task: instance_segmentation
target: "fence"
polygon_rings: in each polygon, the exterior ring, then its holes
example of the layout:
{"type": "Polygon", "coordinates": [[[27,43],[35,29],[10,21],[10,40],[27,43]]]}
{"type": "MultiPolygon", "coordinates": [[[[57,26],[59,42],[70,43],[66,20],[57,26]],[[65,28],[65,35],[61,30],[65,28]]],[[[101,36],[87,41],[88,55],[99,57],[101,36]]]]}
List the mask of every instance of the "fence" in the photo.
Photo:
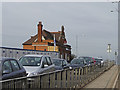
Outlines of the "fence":
{"type": "Polygon", "coordinates": [[[58,58],[59,56],[59,52],[51,51],[43,51],[31,50],[23,49],[15,48],[1,47],[0,48],[1,53],[0,53],[2,57],[8,57],[18,59],[22,56],[26,55],[27,54],[32,54],[45,55],[50,55],[52,59],[53,58],[58,58]]]}
{"type": "Polygon", "coordinates": [[[107,61],[106,63],[105,61],[104,66],[98,65],[87,66],[82,68],[70,69],[63,70],[59,71],[55,71],[47,74],[43,74],[35,76],[27,77],[18,78],[9,80],[1,81],[2,85],[2,88],[7,88],[7,89],[11,88],[15,90],[17,88],[24,89],[25,87],[25,89],[29,88],[27,89],[43,88],[81,88],[91,81],[98,77],[100,75],[105,71],[112,67],[114,64],[115,63],[111,61],[110,63],[109,61],[109,66],[107,61]]]}

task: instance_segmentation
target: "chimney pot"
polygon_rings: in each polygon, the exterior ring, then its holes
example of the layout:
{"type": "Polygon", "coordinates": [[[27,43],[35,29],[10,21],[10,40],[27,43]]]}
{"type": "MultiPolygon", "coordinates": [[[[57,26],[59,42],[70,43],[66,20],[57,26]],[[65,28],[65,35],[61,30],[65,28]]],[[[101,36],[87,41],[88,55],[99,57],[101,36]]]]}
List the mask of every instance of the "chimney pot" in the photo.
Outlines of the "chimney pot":
{"type": "Polygon", "coordinates": [[[41,25],[42,23],[40,20],[39,24],[41,25]]]}

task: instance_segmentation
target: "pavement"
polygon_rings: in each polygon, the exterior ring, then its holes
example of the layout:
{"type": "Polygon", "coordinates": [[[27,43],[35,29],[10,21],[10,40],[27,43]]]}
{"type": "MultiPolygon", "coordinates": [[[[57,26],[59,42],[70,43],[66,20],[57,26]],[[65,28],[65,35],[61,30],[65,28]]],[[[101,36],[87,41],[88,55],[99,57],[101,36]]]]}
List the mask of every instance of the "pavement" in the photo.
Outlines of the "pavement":
{"type": "Polygon", "coordinates": [[[116,86],[117,82],[116,84],[118,77],[117,79],[118,75],[118,67],[119,66],[115,65],[108,70],[102,74],[97,78],[84,87],[85,88],[117,88],[117,84],[116,86]]]}

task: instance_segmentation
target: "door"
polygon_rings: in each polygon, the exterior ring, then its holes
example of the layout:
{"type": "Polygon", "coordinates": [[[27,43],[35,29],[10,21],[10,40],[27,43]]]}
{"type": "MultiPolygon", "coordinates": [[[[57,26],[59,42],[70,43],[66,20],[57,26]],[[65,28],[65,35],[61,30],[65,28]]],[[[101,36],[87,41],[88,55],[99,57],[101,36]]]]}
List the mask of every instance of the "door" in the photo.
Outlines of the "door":
{"type": "Polygon", "coordinates": [[[2,78],[3,80],[7,79],[11,79],[13,75],[12,72],[12,68],[9,61],[8,60],[4,62],[3,61],[2,72],[2,78]]]}
{"type": "Polygon", "coordinates": [[[46,57],[48,64],[48,66],[47,71],[50,72],[54,71],[55,69],[50,57],[48,56],[46,57]]]}
{"type": "Polygon", "coordinates": [[[48,68],[48,64],[47,59],[46,57],[42,57],[43,59],[41,64],[41,68],[39,72],[40,73],[46,73],[48,68]]]}
{"type": "Polygon", "coordinates": [[[22,77],[24,72],[23,71],[20,67],[17,61],[15,60],[10,60],[10,62],[13,70],[12,74],[13,72],[13,78],[22,77]]]}

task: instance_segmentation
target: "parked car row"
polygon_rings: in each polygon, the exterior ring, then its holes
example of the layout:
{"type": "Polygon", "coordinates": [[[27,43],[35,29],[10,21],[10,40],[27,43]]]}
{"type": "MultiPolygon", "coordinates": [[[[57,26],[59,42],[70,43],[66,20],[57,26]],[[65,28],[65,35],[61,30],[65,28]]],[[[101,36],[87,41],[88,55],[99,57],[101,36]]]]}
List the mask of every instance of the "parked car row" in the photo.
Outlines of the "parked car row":
{"type": "Polygon", "coordinates": [[[73,59],[70,63],[70,69],[78,68],[88,66],[94,65],[98,65],[103,66],[103,60],[104,59],[100,58],[95,57],[97,58],[86,56],[80,56],[80,57],[73,59]]]}
{"type": "Polygon", "coordinates": [[[57,70],[70,69],[79,68],[87,66],[94,65],[94,64],[103,66],[103,59],[101,58],[96,58],[85,56],[81,56],[77,58],[75,58],[69,63],[66,61],[68,60],[56,58],[50,59],[52,58],[48,55],[26,55],[24,56],[23,56],[18,60],[10,58],[0,58],[0,73],[2,73],[2,75],[0,75],[0,79],[4,80],[9,79],[21,77],[27,76],[28,77],[35,75],[38,75],[39,74],[51,72],[57,70]]]}

